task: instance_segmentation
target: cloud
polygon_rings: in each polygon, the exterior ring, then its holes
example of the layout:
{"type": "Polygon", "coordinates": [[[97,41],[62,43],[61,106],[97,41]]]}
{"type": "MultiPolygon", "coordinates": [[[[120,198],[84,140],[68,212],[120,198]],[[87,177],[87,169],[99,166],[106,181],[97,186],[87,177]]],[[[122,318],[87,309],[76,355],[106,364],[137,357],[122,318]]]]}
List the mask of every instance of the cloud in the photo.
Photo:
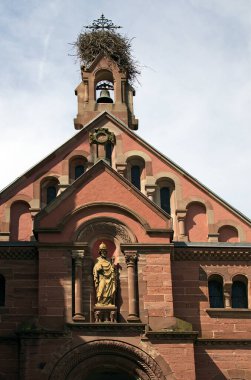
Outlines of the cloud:
{"type": "Polygon", "coordinates": [[[146,1],[99,0],[92,2],[80,0],[44,1],[16,0],[11,2],[4,1],[0,4],[1,44],[2,61],[0,75],[1,84],[0,93],[1,141],[0,157],[2,164],[0,170],[0,187],[3,187],[75,133],[72,120],[75,116],[77,107],[74,90],[80,80],[79,66],[69,54],[73,54],[72,45],[82,27],[100,16],[102,12],[116,23],[123,26],[121,32],[136,38],[132,41],[135,56],[143,65],[140,85],[136,85],[135,112],[140,121],[139,134],[153,145],[243,213],[251,215],[250,189],[251,181],[250,136],[251,114],[250,110],[251,84],[250,68],[251,60],[251,27],[250,6],[246,0],[188,0],[146,1]],[[6,169],[6,156],[8,156],[8,169],[6,169]],[[10,146],[14,147],[10,157],[10,146]]]}

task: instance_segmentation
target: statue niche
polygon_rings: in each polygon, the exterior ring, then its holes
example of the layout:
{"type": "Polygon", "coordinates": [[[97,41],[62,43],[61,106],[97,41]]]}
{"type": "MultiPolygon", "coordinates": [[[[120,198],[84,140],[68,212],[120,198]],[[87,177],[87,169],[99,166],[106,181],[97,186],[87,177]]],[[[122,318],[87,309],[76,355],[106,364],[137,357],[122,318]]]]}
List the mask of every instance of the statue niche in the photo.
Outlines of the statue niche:
{"type": "Polygon", "coordinates": [[[94,308],[95,322],[116,322],[117,312],[117,308],[115,305],[116,281],[116,273],[114,265],[107,257],[107,253],[108,253],[106,245],[102,242],[99,247],[99,255],[100,255],[97,259],[93,269],[93,276],[96,295],[96,299],[97,301],[94,308]]]}

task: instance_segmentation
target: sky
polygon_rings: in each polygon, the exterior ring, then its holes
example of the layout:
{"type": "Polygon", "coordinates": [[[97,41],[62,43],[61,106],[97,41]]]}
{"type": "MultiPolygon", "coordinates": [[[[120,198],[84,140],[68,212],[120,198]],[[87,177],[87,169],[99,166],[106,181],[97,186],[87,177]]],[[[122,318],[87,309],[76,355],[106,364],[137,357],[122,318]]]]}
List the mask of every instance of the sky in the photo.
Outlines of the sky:
{"type": "Polygon", "coordinates": [[[157,149],[246,216],[251,217],[251,69],[251,0],[91,0],[1,0],[0,5],[0,66],[0,188],[4,188],[72,136],[75,132],[73,121],[77,111],[77,100],[73,92],[80,82],[80,66],[75,56],[73,45],[84,26],[90,24],[103,13],[116,24],[124,27],[119,31],[132,39],[133,55],[141,66],[140,83],[136,83],[135,114],[139,121],[138,134],[157,149]]]}

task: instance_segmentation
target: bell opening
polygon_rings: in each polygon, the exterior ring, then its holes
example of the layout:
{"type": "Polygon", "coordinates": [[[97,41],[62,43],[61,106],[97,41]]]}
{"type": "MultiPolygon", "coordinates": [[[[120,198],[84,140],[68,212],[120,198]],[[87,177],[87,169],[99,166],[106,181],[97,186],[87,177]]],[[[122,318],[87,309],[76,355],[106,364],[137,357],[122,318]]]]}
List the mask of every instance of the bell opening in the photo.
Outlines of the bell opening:
{"type": "Polygon", "coordinates": [[[97,103],[113,103],[114,101],[114,90],[113,83],[109,81],[101,81],[97,83],[96,88],[96,95],[97,103]]]}

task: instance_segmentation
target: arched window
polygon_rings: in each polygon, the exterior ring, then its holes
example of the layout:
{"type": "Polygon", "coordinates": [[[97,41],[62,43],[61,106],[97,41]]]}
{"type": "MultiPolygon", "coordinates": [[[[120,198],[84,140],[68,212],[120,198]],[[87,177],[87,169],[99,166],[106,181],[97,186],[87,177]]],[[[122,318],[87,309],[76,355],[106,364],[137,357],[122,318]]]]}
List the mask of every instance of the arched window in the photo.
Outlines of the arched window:
{"type": "Polygon", "coordinates": [[[5,304],[5,280],[4,276],[0,274],[0,306],[4,306],[5,304]]]}
{"type": "Polygon", "coordinates": [[[170,188],[168,187],[162,187],[160,190],[160,205],[163,210],[169,214],[171,213],[170,200],[170,188]]]}
{"type": "Polygon", "coordinates": [[[46,204],[48,205],[50,203],[56,198],[57,194],[57,190],[55,185],[51,185],[47,187],[46,192],[46,204]]]}
{"type": "Polygon", "coordinates": [[[209,300],[210,308],[224,308],[223,289],[223,281],[221,276],[211,276],[208,282],[209,300]]]}
{"type": "Polygon", "coordinates": [[[87,161],[85,157],[81,156],[76,156],[72,158],[71,158],[69,162],[69,182],[72,183],[84,173],[86,169],[87,165],[87,161]]]}
{"type": "Polygon", "coordinates": [[[50,177],[50,178],[45,179],[41,184],[41,208],[45,207],[46,206],[52,202],[57,196],[59,187],[59,182],[57,178],[50,177]]]}
{"type": "Polygon", "coordinates": [[[135,165],[131,166],[131,183],[140,190],[141,190],[141,170],[139,166],[138,165],[135,165]]]}
{"type": "Polygon", "coordinates": [[[241,276],[237,276],[233,281],[232,288],[232,308],[248,308],[247,285],[246,280],[245,278],[241,278],[241,276]]]}
{"type": "Polygon", "coordinates": [[[137,188],[140,190],[142,189],[142,180],[144,180],[145,174],[145,162],[143,158],[139,156],[132,156],[127,159],[127,177],[132,184],[137,188]]]}
{"type": "Polygon", "coordinates": [[[76,165],[75,168],[75,180],[81,176],[85,171],[85,169],[84,165],[76,165]]]}
{"type": "Polygon", "coordinates": [[[167,177],[160,177],[156,182],[157,188],[155,194],[155,202],[166,212],[170,215],[174,212],[175,208],[175,184],[173,180],[171,178],[167,177]]]}

